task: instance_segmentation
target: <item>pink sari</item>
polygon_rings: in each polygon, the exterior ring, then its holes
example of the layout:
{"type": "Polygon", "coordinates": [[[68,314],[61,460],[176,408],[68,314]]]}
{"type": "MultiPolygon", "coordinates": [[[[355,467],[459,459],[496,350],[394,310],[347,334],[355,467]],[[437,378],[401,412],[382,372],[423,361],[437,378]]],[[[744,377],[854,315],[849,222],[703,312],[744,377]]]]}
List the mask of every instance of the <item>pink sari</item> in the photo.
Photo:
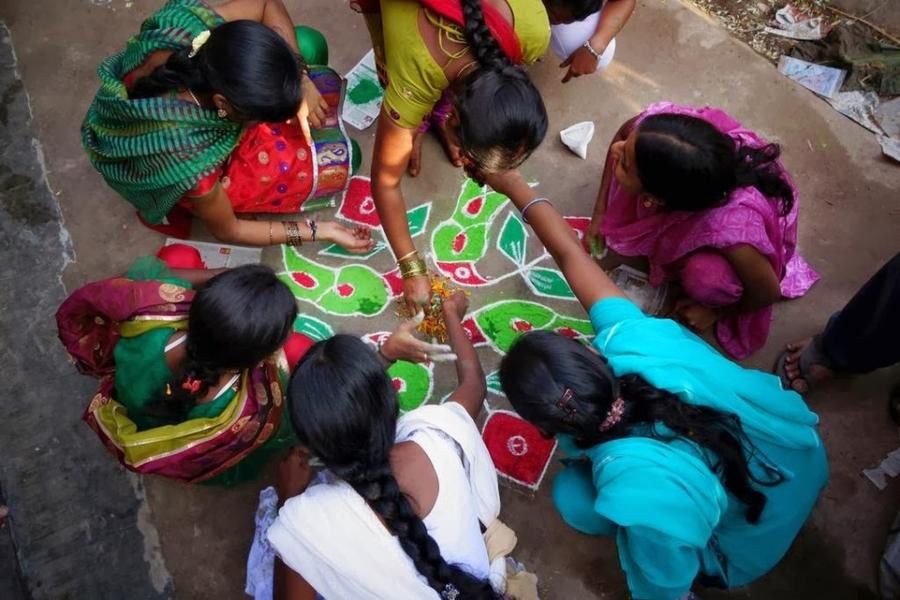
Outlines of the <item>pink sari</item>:
{"type": "MultiPolygon", "coordinates": [[[[690,297],[707,306],[721,306],[738,301],[743,291],[742,284],[732,269],[712,251],[747,243],[765,256],[779,276],[782,295],[787,298],[801,297],[820,277],[796,251],[798,200],[796,189],[788,173],[782,167],[782,174],[794,192],[794,203],[789,215],[781,216],[777,200],[768,198],[754,187],[735,189],[725,205],[697,213],[683,212],[664,212],[655,207],[646,208],[640,199],[622,189],[615,178],[611,180],[606,213],[600,228],[609,247],[624,256],[645,256],[650,260],[650,284],[658,286],[667,281],[680,281],[690,297]],[[712,280],[719,280],[714,289],[707,284],[712,280]],[[699,284],[693,274],[703,277],[699,284]]],[[[723,349],[734,358],[743,359],[763,346],[767,337],[772,317],[772,305],[758,310],[719,320],[716,325],[716,336],[723,349]]],[[[768,143],[719,109],[680,106],[665,101],[650,106],[640,115],[636,125],[648,116],[658,114],[682,114],[704,119],[743,145],[759,147],[768,143]]]]}

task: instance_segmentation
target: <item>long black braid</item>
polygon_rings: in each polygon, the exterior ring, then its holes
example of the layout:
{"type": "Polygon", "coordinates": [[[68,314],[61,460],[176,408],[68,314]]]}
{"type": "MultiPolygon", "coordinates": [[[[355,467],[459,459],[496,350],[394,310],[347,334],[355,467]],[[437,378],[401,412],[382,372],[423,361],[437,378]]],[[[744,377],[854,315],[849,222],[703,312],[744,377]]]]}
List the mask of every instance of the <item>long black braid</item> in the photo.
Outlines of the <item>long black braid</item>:
{"type": "Polygon", "coordinates": [[[477,60],[479,67],[453,85],[455,107],[459,122],[457,132],[463,152],[474,164],[474,168],[483,173],[497,172],[515,168],[527,159],[545,137],[548,125],[546,110],[541,96],[521,66],[513,65],[494,38],[486,23],[481,0],[462,0],[464,31],[470,50],[477,60]]]}
{"type": "Polygon", "coordinates": [[[460,599],[498,599],[488,581],[477,579],[458,566],[447,563],[435,542],[401,490],[391,470],[389,459],[395,436],[399,409],[394,388],[375,352],[354,336],[338,335],[313,346],[299,363],[292,377],[288,393],[288,407],[292,422],[300,440],[337,476],[349,484],[381,518],[430,587],[440,594],[456,588],[460,599]]]}

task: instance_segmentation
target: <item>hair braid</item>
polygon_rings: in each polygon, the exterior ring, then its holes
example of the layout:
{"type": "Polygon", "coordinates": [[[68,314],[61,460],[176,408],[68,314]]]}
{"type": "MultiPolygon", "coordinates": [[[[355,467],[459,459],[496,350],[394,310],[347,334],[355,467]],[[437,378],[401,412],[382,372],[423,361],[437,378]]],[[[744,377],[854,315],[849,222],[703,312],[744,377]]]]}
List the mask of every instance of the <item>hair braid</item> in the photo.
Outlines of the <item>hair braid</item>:
{"type": "Polygon", "coordinates": [[[197,405],[197,399],[207,394],[211,388],[217,384],[221,375],[222,371],[209,363],[198,359],[196,348],[189,336],[186,342],[186,359],[181,367],[166,384],[166,391],[162,398],[148,407],[148,414],[165,422],[178,423],[184,420],[191,409],[197,405]],[[194,380],[198,385],[194,390],[190,389],[190,384],[194,380]]]}
{"type": "Polygon", "coordinates": [[[479,64],[483,67],[499,71],[505,71],[513,66],[510,60],[504,53],[494,38],[485,20],[482,4],[482,0],[462,0],[465,35],[471,49],[479,64]]]}
{"type": "Polygon", "coordinates": [[[442,556],[437,542],[430,536],[424,523],[416,514],[392,473],[389,456],[395,442],[398,408],[395,391],[379,359],[359,338],[339,334],[312,347],[296,366],[288,391],[288,409],[299,440],[318,456],[329,470],[352,487],[381,519],[390,533],[395,536],[417,571],[434,591],[442,595],[450,585],[459,592],[459,600],[497,600],[499,596],[487,580],[479,580],[458,566],[449,564],[442,556]]]}
{"type": "Polygon", "coordinates": [[[753,485],[772,487],[784,482],[784,476],[769,464],[745,433],[738,415],[684,402],[674,393],[657,388],[637,374],[629,374],[616,378],[603,357],[592,352],[579,343],[555,333],[541,331],[525,334],[515,343],[501,363],[500,376],[504,391],[517,412],[545,432],[571,434],[579,447],[586,448],[615,439],[634,435],[635,426],[640,426],[643,435],[666,441],[679,436],[710,452],[710,470],[719,476],[726,490],[746,506],[745,516],[748,523],[757,523],[767,503],[767,496],[753,485]],[[617,397],[625,401],[622,414],[611,428],[600,431],[617,397]],[[566,389],[573,391],[564,403],[559,400],[566,389]],[[761,469],[754,473],[750,466],[754,458],[759,458],[753,464],[761,469]]]}
{"type": "Polygon", "coordinates": [[[628,408],[622,422],[623,427],[636,423],[663,423],[669,430],[713,452],[718,462],[710,465],[713,471],[721,474],[724,487],[746,506],[745,516],[748,522],[757,523],[767,502],[766,494],[753,487],[753,483],[769,487],[779,484],[785,479],[779,472],[766,468],[766,461],[760,461],[767,474],[765,479],[755,476],[750,467],[750,459],[757,451],[744,433],[738,416],[731,413],[724,413],[708,407],[683,403],[675,394],[655,387],[635,373],[619,378],[620,390],[628,408]]]}
{"type": "Polygon", "coordinates": [[[429,586],[441,594],[449,584],[460,591],[461,599],[494,599],[498,597],[488,582],[476,579],[458,567],[448,564],[443,558],[437,544],[429,534],[422,520],[416,515],[407,499],[401,491],[388,463],[367,467],[356,465],[345,467],[328,467],[339,477],[350,485],[384,521],[389,531],[397,537],[402,548],[412,561],[416,569],[426,580],[429,586]]]}

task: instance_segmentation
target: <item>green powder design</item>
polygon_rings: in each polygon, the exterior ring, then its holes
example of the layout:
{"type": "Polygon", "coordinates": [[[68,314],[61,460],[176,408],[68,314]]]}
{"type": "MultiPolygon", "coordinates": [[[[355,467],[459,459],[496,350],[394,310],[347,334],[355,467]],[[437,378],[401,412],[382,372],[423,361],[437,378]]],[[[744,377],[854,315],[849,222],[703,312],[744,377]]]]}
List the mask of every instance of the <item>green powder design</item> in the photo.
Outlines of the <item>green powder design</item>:
{"type": "Polygon", "coordinates": [[[348,97],[353,104],[360,105],[366,104],[378,99],[383,93],[380,84],[374,80],[363,78],[348,92],[348,97]]]}

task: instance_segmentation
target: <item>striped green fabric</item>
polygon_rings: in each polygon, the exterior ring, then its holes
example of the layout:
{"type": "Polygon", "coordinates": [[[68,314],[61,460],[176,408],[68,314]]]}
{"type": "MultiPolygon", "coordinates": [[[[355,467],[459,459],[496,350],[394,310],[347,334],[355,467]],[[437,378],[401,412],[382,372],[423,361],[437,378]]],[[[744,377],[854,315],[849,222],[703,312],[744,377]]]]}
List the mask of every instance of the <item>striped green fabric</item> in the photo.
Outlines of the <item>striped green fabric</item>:
{"type": "Polygon", "coordinates": [[[175,97],[129,99],[123,80],[126,74],[142,64],[152,52],[159,50],[178,50],[190,46],[192,39],[204,30],[212,29],[225,22],[220,16],[199,0],[170,0],[166,5],[142,24],[140,33],[129,40],[124,51],[104,60],[97,69],[101,84],[82,125],[82,141],[91,162],[110,186],[135,206],[146,221],[159,224],[181,197],[227,158],[238,143],[241,133],[241,124],[217,117],[216,113],[175,97]]]}

